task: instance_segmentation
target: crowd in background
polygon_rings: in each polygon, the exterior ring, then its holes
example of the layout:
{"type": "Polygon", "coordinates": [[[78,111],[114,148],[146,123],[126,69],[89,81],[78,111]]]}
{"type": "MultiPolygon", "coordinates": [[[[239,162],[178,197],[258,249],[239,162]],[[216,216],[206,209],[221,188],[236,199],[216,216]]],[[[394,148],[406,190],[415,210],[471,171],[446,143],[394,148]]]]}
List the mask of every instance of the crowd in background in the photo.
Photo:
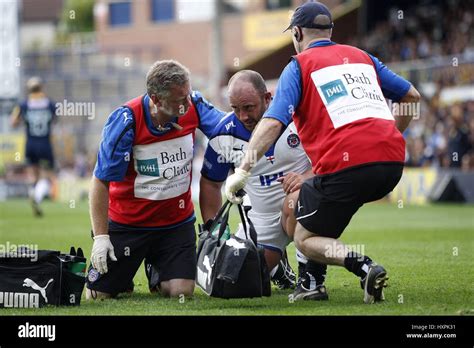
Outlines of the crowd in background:
{"type": "Polygon", "coordinates": [[[434,87],[434,92],[426,95],[416,79],[410,78],[422,93],[421,114],[411,125],[404,135],[407,143],[406,166],[421,167],[431,166],[461,168],[465,170],[474,169],[474,95],[471,91],[471,100],[453,101],[447,102],[440,97],[444,89],[474,84],[474,63],[455,66],[464,57],[470,57],[471,62],[474,55],[474,37],[472,28],[474,23],[474,1],[453,1],[442,1],[435,6],[430,4],[412,5],[404,9],[390,8],[387,20],[378,22],[368,36],[355,38],[349,43],[366,50],[389,65],[412,60],[425,60],[430,64],[435,64],[443,56],[454,63],[446,68],[433,69],[425,79],[434,87]]]}
{"type": "Polygon", "coordinates": [[[421,115],[418,119],[413,121],[411,125],[404,135],[406,140],[407,150],[406,165],[416,167],[425,167],[427,166],[460,168],[467,170],[474,168],[474,154],[473,150],[474,138],[474,101],[470,101],[445,105],[439,105],[439,94],[428,100],[423,97],[421,108],[421,115]]]}
{"type": "MultiPolygon", "coordinates": [[[[472,29],[474,22],[474,1],[441,1],[436,5],[416,4],[404,9],[389,8],[387,19],[377,22],[367,35],[355,37],[347,43],[359,47],[376,56],[391,67],[398,62],[417,60],[435,61],[440,57],[452,57],[458,59],[470,57],[469,61],[474,62],[474,33],[472,29]]],[[[433,93],[425,94],[416,78],[406,76],[420,90],[422,97],[420,116],[415,119],[404,135],[407,143],[406,165],[414,167],[453,167],[468,170],[474,169],[474,95],[469,101],[458,101],[446,103],[441,96],[444,89],[474,84],[474,63],[468,63],[458,67],[447,66],[428,70],[430,76],[426,79],[434,85],[433,93]]],[[[89,177],[94,167],[96,155],[77,150],[73,161],[57,163],[62,175],[75,175],[79,177],[89,177]]]]}
{"type": "Polygon", "coordinates": [[[388,9],[388,19],[375,23],[374,27],[367,35],[354,38],[351,44],[364,49],[386,62],[395,62],[429,58],[450,55],[473,54],[474,40],[472,33],[472,27],[474,23],[474,1],[442,1],[435,5],[429,4],[422,5],[416,4],[404,9],[392,8],[388,9]]]}

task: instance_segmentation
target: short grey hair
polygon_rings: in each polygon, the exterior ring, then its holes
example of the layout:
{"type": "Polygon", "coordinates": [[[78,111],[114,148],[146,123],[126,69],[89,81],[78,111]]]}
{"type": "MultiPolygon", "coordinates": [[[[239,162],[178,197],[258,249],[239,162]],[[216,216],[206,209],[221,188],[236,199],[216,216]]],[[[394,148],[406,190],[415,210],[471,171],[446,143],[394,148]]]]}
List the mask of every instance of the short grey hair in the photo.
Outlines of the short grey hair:
{"type": "Polygon", "coordinates": [[[150,96],[154,94],[161,98],[167,98],[170,94],[170,88],[173,86],[182,86],[188,82],[190,73],[188,69],[185,66],[174,60],[165,60],[161,61],[156,61],[149,70],[146,77],[147,93],[150,96]]]}

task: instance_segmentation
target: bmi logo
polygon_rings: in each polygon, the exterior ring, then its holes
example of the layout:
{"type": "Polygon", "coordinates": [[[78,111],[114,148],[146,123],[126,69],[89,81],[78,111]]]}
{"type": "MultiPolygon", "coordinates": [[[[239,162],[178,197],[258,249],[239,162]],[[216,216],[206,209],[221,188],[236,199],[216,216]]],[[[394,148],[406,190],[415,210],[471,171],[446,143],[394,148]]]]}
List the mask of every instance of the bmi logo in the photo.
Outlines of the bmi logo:
{"type": "Polygon", "coordinates": [[[346,89],[342,81],[343,80],[338,79],[333,81],[332,81],[321,86],[320,87],[326,100],[327,104],[330,104],[340,97],[347,96],[348,94],[346,89]]]}
{"type": "Polygon", "coordinates": [[[158,162],[156,158],[155,159],[137,160],[137,171],[142,175],[157,177],[161,176],[160,175],[159,172],[158,162]]]}

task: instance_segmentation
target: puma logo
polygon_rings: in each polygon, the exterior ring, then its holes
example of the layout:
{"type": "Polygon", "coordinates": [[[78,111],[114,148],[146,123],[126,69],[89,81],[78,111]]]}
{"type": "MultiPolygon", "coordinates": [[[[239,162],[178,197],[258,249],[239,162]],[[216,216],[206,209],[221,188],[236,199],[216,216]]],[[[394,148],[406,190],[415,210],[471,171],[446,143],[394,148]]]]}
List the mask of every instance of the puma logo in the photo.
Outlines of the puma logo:
{"type": "Polygon", "coordinates": [[[48,303],[48,300],[46,296],[46,290],[50,283],[53,282],[53,279],[50,279],[44,287],[41,287],[32,280],[28,278],[27,278],[25,279],[24,280],[23,287],[29,287],[40,292],[45,301],[45,303],[48,303]]]}
{"type": "Polygon", "coordinates": [[[124,120],[124,124],[126,124],[128,120],[132,119],[130,118],[129,117],[129,116],[127,112],[125,112],[124,114],[123,112],[124,120]]]}
{"type": "Polygon", "coordinates": [[[300,205],[300,201],[298,199],[297,203],[298,207],[298,212],[300,212],[303,207],[303,205],[300,205]]]}
{"type": "Polygon", "coordinates": [[[203,264],[208,271],[207,274],[207,283],[210,284],[211,278],[212,269],[210,263],[209,257],[207,255],[204,257],[203,264]]]}
{"type": "Polygon", "coordinates": [[[244,145],[242,144],[240,148],[236,146],[233,147],[233,150],[236,151],[242,151],[240,152],[244,153],[244,149],[243,151],[244,145]]]}
{"type": "Polygon", "coordinates": [[[211,282],[211,278],[212,270],[209,257],[206,255],[203,260],[202,264],[206,269],[206,271],[202,270],[200,266],[198,267],[197,268],[197,283],[204,289],[205,289],[209,286],[211,282]]]}

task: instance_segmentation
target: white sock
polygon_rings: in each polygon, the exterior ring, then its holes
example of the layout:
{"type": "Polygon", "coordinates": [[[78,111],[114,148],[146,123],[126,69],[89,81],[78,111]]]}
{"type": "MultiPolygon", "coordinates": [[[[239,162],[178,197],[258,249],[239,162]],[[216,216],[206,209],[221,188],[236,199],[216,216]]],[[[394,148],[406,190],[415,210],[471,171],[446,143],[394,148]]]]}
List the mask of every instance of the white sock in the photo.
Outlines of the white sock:
{"type": "Polygon", "coordinates": [[[30,184],[28,188],[28,195],[30,199],[34,199],[35,195],[35,188],[37,183],[32,183],[34,184],[30,184]]]}
{"type": "Polygon", "coordinates": [[[35,187],[34,198],[36,203],[40,204],[42,201],[50,192],[51,185],[47,179],[40,179],[36,185],[35,187]]]}
{"type": "Polygon", "coordinates": [[[297,248],[296,251],[296,259],[298,263],[301,263],[306,264],[308,262],[308,258],[300,251],[297,248]]]}
{"type": "MultiPolygon", "coordinates": [[[[363,264],[361,270],[362,268],[362,272],[363,270],[366,274],[367,276],[367,274],[369,270],[369,266],[367,264],[363,264]]],[[[365,276],[363,277],[362,278],[366,277],[365,276]]]]}
{"type": "Polygon", "coordinates": [[[272,278],[276,272],[278,268],[279,264],[276,264],[278,265],[274,267],[270,273],[270,277],[272,278]]]}

